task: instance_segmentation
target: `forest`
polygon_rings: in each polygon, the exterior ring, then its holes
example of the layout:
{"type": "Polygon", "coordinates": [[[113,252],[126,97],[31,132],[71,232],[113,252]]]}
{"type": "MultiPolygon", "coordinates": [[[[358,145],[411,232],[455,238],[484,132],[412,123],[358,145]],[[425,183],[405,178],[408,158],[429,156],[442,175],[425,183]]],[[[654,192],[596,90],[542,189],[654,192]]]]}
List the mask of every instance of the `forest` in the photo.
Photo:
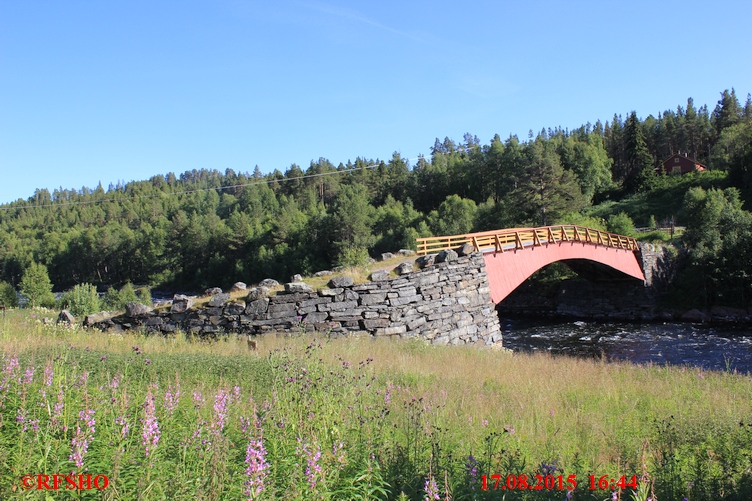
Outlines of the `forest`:
{"type": "Polygon", "coordinates": [[[294,163],[284,172],[276,170],[264,176],[258,166],[253,173],[202,169],[103,187],[53,190],[39,189],[29,198],[0,206],[0,280],[18,288],[27,269],[43,264],[58,291],[83,283],[119,287],[129,282],[171,289],[196,290],[211,286],[227,287],[238,280],[253,284],[268,277],[286,281],[293,273],[309,274],[336,266],[361,264],[381,253],[415,246],[416,237],[516,227],[574,223],[628,232],[635,226],[662,226],[671,220],[687,229],[678,247],[685,257],[685,272],[676,283],[679,290],[693,291],[693,300],[704,306],[722,304],[748,307],[752,296],[752,198],[752,99],[748,93],[743,105],[733,89],[723,91],[714,108],[696,107],[693,101],[642,119],[632,112],[571,130],[558,127],[529,133],[527,138],[493,136],[487,145],[468,132],[461,141],[436,139],[429,153],[411,164],[396,152],[387,160],[359,158],[337,166],[322,157],[304,169],[294,163]],[[661,163],[675,153],[683,153],[708,167],[706,172],[681,176],[658,173],[661,163]]]}

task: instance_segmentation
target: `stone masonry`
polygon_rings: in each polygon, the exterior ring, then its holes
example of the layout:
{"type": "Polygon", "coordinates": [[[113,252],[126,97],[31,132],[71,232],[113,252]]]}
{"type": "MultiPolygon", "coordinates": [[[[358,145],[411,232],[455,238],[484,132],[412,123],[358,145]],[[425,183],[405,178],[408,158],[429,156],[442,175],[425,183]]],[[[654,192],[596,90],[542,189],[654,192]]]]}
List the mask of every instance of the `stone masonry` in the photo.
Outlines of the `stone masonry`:
{"type": "Polygon", "coordinates": [[[123,315],[94,326],[102,328],[129,328],[140,327],[152,332],[170,333],[179,329],[200,336],[213,336],[226,331],[256,335],[271,332],[328,332],[335,335],[358,334],[423,339],[433,344],[446,345],[476,344],[493,345],[502,341],[498,317],[490,297],[490,290],[482,254],[476,253],[462,257],[451,251],[420,270],[410,271],[405,267],[403,275],[394,278],[374,273],[373,281],[358,285],[336,280],[330,281],[329,288],[313,291],[305,287],[286,287],[286,292],[270,295],[262,287],[250,289],[246,302],[229,302],[228,294],[215,294],[205,308],[194,308],[183,300],[174,302],[171,312],[145,312],[131,316],[123,315]]]}

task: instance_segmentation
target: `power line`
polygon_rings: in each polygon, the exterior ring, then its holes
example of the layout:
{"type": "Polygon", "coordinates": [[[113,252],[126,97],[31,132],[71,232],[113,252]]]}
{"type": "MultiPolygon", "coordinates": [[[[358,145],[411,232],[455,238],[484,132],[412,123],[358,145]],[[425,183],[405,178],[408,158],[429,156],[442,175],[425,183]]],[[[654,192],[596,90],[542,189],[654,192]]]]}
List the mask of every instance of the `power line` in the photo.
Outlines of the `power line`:
{"type": "MultiPolygon", "coordinates": [[[[133,200],[159,198],[166,196],[171,196],[182,195],[206,191],[221,191],[229,189],[283,182],[321,177],[325,176],[343,174],[368,169],[374,169],[384,163],[378,163],[365,166],[348,169],[312,174],[290,178],[261,180],[248,183],[211,188],[201,188],[170,193],[161,192],[153,195],[134,195],[128,199],[133,200]]],[[[79,205],[92,205],[102,203],[118,201],[122,201],[124,198],[111,198],[86,201],[71,201],[55,202],[46,204],[0,207],[0,209],[5,211],[51,207],[57,207],[79,205]]],[[[408,161],[416,159],[402,159],[408,161]]]]}

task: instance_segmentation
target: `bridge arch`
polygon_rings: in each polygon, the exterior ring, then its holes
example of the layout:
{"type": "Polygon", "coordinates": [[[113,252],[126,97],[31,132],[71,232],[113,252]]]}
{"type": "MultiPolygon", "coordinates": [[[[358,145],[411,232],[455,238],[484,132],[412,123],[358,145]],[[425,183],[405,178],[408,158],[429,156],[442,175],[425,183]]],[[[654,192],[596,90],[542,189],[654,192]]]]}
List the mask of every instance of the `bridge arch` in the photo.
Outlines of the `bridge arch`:
{"type": "Polygon", "coordinates": [[[454,248],[464,244],[471,244],[476,251],[483,252],[490,288],[491,298],[497,305],[536,271],[554,262],[571,263],[575,269],[578,264],[589,262],[596,263],[603,269],[614,270],[611,277],[630,278],[645,282],[645,277],[638,256],[639,248],[635,239],[588,228],[568,225],[562,226],[523,229],[519,228],[447,237],[432,237],[418,240],[418,253],[424,254],[444,248],[454,248]]]}

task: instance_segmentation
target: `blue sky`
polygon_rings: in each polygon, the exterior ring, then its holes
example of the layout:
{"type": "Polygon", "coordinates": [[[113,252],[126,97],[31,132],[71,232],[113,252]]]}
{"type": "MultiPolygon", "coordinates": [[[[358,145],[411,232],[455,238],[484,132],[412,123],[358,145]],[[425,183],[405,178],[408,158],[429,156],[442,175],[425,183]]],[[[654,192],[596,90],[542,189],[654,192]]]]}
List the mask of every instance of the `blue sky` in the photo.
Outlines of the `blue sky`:
{"type": "Polygon", "coordinates": [[[752,29],[752,1],[557,1],[507,2],[386,1],[374,2],[312,1],[76,1],[0,0],[0,203],[29,198],[36,188],[76,188],[143,179],[156,175],[203,168],[252,172],[257,164],[264,173],[296,163],[304,169],[321,156],[336,164],[360,157],[388,159],[396,151],[410,159],[429,152],[436,137],[460,140],[468,131],[487,144],[494,135],[527,137],[528,130],[559,126],[571,128],[635,110],[640,118],[693,101],[713,108],[723,90],[734,86],[742,103],[752,88],[752,29]]]}

